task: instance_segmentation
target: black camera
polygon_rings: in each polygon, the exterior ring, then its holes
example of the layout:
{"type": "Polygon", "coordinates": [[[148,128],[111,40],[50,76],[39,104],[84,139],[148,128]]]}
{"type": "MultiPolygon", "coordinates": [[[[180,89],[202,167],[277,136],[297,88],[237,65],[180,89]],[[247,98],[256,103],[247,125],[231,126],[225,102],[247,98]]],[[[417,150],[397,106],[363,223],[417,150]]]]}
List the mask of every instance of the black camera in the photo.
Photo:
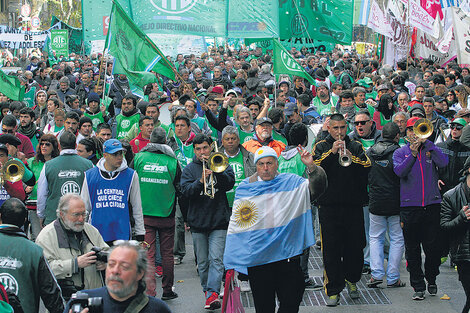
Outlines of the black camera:
{"type": "Polygon", "coordinates": [[[83,309],[88,308],[90,313],[99,313],[103,312],[103,297],[91,297],[87,294],[82,292],[78,292],[73,294],[70,301],[70,306],[71,312],[76,313],[80,313],[83,309]]]}
{"type": "Polygon", "coordinates": [[[110,251],[106,249],[108,248],[103,248],[95,246],[90,249],[95,252],[96,260],[99,261],[106,263],[107,263],[109,252],[110,251]]]}

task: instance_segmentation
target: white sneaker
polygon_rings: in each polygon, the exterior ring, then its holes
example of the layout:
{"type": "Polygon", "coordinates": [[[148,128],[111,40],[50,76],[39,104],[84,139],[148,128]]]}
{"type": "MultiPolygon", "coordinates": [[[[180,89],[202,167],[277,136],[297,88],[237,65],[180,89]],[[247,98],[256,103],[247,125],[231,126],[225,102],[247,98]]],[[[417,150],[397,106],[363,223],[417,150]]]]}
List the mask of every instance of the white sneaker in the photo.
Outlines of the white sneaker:
{"type": "Polygon", "coordinates": [[[223,299],[224,295],[224,288],[221,288],[219,295],[219,298],[222,299],[223,299]]]}
{"type": "Polygon", "coordinates": [[[251,290],[250,285],[248,281],[241,281],[239,280],[240,291],[243,292],[250,292],[251,290]]]}

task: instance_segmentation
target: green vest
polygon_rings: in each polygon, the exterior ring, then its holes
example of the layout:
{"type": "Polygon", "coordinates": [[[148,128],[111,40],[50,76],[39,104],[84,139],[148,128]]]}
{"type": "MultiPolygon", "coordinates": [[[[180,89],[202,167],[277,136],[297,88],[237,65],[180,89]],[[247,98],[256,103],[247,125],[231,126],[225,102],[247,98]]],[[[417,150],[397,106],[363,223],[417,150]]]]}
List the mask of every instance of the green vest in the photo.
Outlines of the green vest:
{"type": "Polygon", "coordinates": [[[176,174],[178,163],[177,159],[164,154],[159,154],[145,151],[136,154],[134,160],[134,168],[138,174],[140,186],[142,203],[143,214],[147,216],[168,217],[172,211],[175,201],[175,197],[176,191],[173,184],[176,174]]]}
{"type": "Polygon", "coordinates": [[[97,129],[97,127],[100,123],[104,123],[104,119],[101,111],[100,111],[95,114],[91,114],[86,111],[85,110],[84,116],[85,116],[89,117],[92,121],[92,126],[94,131],[98,130],[97,129]]]}
{"type": "Polygon", "coordinates": [[[234,157],[229,157],[229,163],[233,170],[235,175],[235,182],[234,186],[231,190],[226,192],[229,207],[233,207],[234,198],[236,189],[242,181],[246,178],[245,175],[243,159],[243,155],[241,151],[239,151],[239,153],[234,157]]]}
{"type": "Polygon", "coordinates": [[[34,174],[36,179],[36,183],[33,188],[29,196],[29,200],[37,200],[37,186],[38,188],[37,182],[39,178],[41,172],[44,166],[44,162],[37,162],[34,157],[30,157],[27,161],[29,167],[34,174]]]}
{"type": "Polygon", "coordinates": [[[52,222],[57,218],[56,211],[60,197],[67,193],[71,193],[80,194],[83,183],[85,171],[93,167],[93,163],[91,161],[74,154],[64,154],[46,162],[44,166],[45,174],[48,184],[48,193],[45,212],[45,224],[48,224],[52,222]]]}
{"type": "Polygon", "coordinates": [[[25,313],[35,313],[39,312],[39,307],[40,291],[38,288],[38,276],[39,262],[43,255],[42,249],[37,245],[26,238],[18,236],[9,236],[0,232],[0,281],[5,287],[17,295],[21,302],[21,305],[25,313]]]}
{"type": "Polygon", "coordinates": [[[125,116],[121,113],[116,117],[117,125],[117,134],[116,139],[120,140],[125,138],[128,132],[132,127],[135,124],[139,124],[140,117],[140,113],[136,113],[131,116],[127,117],[125,116]]]}
{"type": "Polygon", "coordinates": [[[382,127],[388,123],[391,122],[391,118],[387,120],[382,113],[379,112],[381,125],[382,127]]]}
{"type": "Polygon", "coordinates": [[[322,102],[318,96],[313,99],[313,105],[320,116],[330,115],[336,111],[336,104],[338,100],[337,97],[333,96],[330,95],[330,99],[328,103],[326,105],[322,103],[322,102]]]}
{"type": "Polygon", "coordinates": [[[281,173],[289,173],[296,174],[302,177],[307,177],[306,174],[306,166],[301,160],[300,154],[298,152],[295,156],[288,160],[284,158],[285,157],[281,154],[279,158],[279,164],[278,171],[281,173]]]}
{"type": "Polygon", "coordinates": [[[181,141],[175,136],[176,141],[179,147],[175,152],[176,155],[182,167],[183,168],[187,166],[192,160],[194,156],[194,151],[192,142],[190,145],[183,145],[181,141]]]}
{"type": "Polygon", "coordinates": [[[203,131],[204,130],[205,118],[203,118],[198,116],[196,117],[192,119],[191,118],[191,122],[193,122],[197,124],[201,131],[203,131]]]}
{"type": "Polygon", "coordinates": [[[287,147],[288,142],[287,144],[287,139],[282,135],[277,132],[278,131],[273,130],[272,132],[272,136],[274,140],[280,141],[284,143],[287,147]]]}
{"type": "Polygon", "coordinates": [[[245,132],[245,131],[241,129],[241,127],[237,125],[238,130],[239,132],[240,144],[242,144],[252,139],[253,139],[254,132],[245,132]]]}

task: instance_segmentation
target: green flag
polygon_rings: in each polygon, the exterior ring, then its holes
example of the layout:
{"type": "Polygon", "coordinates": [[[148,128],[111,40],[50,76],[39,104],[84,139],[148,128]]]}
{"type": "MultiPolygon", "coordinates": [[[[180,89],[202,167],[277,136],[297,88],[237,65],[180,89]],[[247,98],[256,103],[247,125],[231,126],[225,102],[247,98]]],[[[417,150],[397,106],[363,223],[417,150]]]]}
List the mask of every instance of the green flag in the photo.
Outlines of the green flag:
{"type": "Polygon", "coordinates": [[[304,78],[308,80],[311,84],[315,84],[315,80],[311,77],[291,55],[279,42],[278,40],[274,39],[273,42],[273,74],[286,74],[299,76],[304,78]]]}
{"type": "Polygon", "coordinates": [[[319,0],[313,1],[294,0],[290,1],[280,1],[279,12],[280,38],[285,39],[296,37],[301,37],[314,38],[318,40],[349,45],[352,39],[353,23],[353,1],[349,0],[319,0]]]}
{"type": "Polygon", "coordinates": [[[0,93],[1,93],[7,97],[12,100],[18,101],[22,101],[24,97],[25,90],[25,86],[21,86],[20,80],[17,77],[13,76],[6,75],[1,69],[0,71],[0,93]]]}
{"type": "Polygon", "coordinates": [[[113,72],[117,74],[125,74],[129,80],[130,84],[136,85],[142,87],[150,83],[156,82],[156,77],[150,70],[175,80],[175,74],[172,67],[160,50],[156,46],[136,25],[124,11],[118,3],[114,1],[111,13],[109,28],[107,36],[106,45],[111,55],[115,57],[115,62],[113,72]]]}

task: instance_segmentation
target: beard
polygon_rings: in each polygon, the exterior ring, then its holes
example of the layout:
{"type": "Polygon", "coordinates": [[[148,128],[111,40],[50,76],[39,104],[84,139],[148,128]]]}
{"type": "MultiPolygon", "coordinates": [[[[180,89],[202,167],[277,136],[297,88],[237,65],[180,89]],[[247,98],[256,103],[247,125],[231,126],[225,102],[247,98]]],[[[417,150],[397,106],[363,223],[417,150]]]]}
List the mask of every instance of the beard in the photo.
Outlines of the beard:
{"type": "Polygon", "coordinates": [[[72,222],[65,219],[61,220],[66,228],[71,230],[75,232],[79,232],[83,231],[84,227],[84,222],[72,222]]]}
{"type": "Polygon", "coordinates": [[[271,134],[269,132],[265,131],[264,131],[260,133],[260,139],[264,140],[263,141],[270,138],[271,136],[271,134]]]}
{"type": "Polygon", "coordinates": [[[132,285],[133,284],[126,285],[122,279],[118,276],[110,275],[110,276],[106,278],[106,286],[109,292],[113,293],[113,294],[119,298],[125,298],[136,292],[138,284],[132,285]],[[108,284],[110,280],[116,281],[123,285],[120,286],[122,287],[112,287],[108,284]]]}

